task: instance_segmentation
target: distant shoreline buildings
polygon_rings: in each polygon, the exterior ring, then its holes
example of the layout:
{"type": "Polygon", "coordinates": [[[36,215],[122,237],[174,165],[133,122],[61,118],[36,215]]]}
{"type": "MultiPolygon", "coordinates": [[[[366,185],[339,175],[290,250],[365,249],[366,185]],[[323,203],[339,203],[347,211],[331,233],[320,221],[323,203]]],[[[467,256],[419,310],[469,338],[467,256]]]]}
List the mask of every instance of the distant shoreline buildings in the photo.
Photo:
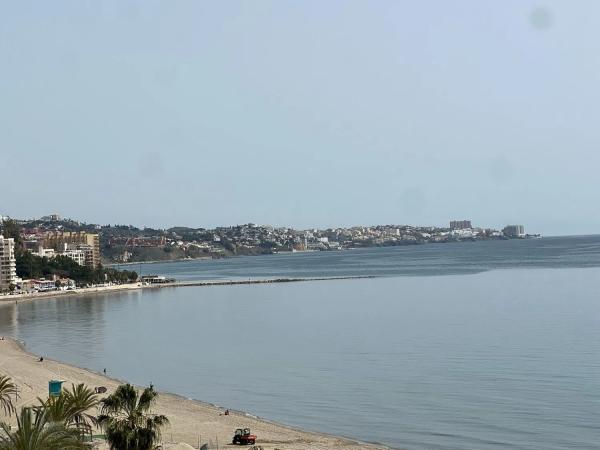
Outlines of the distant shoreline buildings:
{"type": "Polygon", "coordinates": [[[450,221],[449,225],[451,230],[464,229],[470,229],[472,228],[471,221],[469,220],[452,220],[454,221],[450,221]]]}
{"type": "Polygon", "coordinates": [[[63,255],[75,260],[81,265],[92,268],[97,268],[101,263],[100,242],[99,235],[85,232],[54,231],[47,232],[41,236],[41,239],[36,238],[25,241],[25,246],[38,246],[38,255],[43,256],[47,249],[52,249],[56,255],[63,255]]]}
{"type": "MultiPolygon", "coordinates": [[[[180,227],[165,229],[138,228],[131,226],[86,224],[53,214],[39,219],[14,221],[21,227],[20,239],[24,249],[29,250],[32,254],[51,259],[60,256],[68,257],[80,265],[94,269],[106,264],[187,259],[208,259],[239,255],[252,255],[284,252],[341,250],[355,248],[451,242],[466,240],[514,239],[532,237],[526,234],[523,225],[507,225],[501,230],[473,226],[471,219],[450,220],[447,227],[399,225],[360,226],[347,228],[312,229],[298,230],[286,227],[260,226],[252,223],[211,229],[180,227]]],[[[14,250],[14,242],[8,240],[10,247],[14,250]]]]}
{"type": "MultiPolygon", "coordinates": [[[[34,255],[50,259],[60,256],[68,257],[80,265],[94,269],[98,268],[101,264],[101,259],[98,234],[93,234],[82,232],[54,232],[42,234],[38,239],[32,239],[31,235],[21,236],[24,250],[29,251],[34,255]]],[[[0,292],[12,291],[17,288],[21,291],[38,290],[38,291],[53,290],[58,287],[57,280],[65,288],[74,287],[73,281],[66,279],[61,280],[55,277],[51,279],[40,279],[22,280],[17,274],[15,246],[15,238],[6,238],[0,233],[0,292]]]]}
{"type": "Polygon", "coordinates": [[[518,238],[526,236],[524,230],[524,226],[522,225],[508,225],[503,228],[503,232],[504,236],[512,238],[518,238]]]}

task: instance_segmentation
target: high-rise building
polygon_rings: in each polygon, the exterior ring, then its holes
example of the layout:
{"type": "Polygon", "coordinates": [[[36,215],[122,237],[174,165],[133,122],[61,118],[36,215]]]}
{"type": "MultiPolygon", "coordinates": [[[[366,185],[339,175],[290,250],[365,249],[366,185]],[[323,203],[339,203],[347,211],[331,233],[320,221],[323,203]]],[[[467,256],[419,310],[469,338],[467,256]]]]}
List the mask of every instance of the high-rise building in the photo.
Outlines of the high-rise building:
{"type": "Polygon", "coordinates": [[[75,249],[82,250],[85,254],[85,266],[93,268],[97,268],[101,262],[101,258],[99,240],[99,235],[85,232],[50,232],[46,234],[43,243],[43,247],[48,248],[53,248],[58,251],[64,248],[65,244],[71,248],[75,247],[75,249]]]}
{"type": "Polygon", "coordinates": [[[508,225],[503,228],[503,232],[504,236],[509,237],[521,237],[525,236],[524,227],[523,225],[508,225]]]}
{"type": "Polygon", "coordinates": [[[10,285],[16,283],[16,262],[14,250],[14,238],[5,238],[0,234],[0,291],[5,291],[9,289],[10,285]]]}
{"type": "Polygon", "coordinates": [[[450,229],[454,230],[461,229],[468,229],[472,228],[471,221],[469,220],[452,220],[454,221],[450,221],[450,229]]]}

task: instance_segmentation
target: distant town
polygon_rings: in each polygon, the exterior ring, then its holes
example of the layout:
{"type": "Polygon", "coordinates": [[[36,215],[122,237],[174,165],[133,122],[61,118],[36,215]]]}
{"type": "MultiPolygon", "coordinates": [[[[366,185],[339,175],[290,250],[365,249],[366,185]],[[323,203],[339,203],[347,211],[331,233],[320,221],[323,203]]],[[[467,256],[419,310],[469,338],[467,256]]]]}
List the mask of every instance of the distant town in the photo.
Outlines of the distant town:
{"type": "Polygon", "coordinates": [[[175,227],[167,229],[139,228],[129,225],[108,225],[88,224],[54,214],[36,219],[12,219],[0,216],[0,291],[18,290],[69,289],[84,285],[89,286],[99,283],[115,283],[137,281],[137,273],[103,267],[119,264],[187,259],[209,259],[240,255],[253,255],[286,252],[331,251],[360,248],[499,239],[518,239],[538,236],[525,234],[523,225],[507,225],[502,230],[473,226],[470,220],[453,220],[446,226],[385,225],[303,230],[265,225],[248,224],[210,229],[201,228],[175,227]]]}

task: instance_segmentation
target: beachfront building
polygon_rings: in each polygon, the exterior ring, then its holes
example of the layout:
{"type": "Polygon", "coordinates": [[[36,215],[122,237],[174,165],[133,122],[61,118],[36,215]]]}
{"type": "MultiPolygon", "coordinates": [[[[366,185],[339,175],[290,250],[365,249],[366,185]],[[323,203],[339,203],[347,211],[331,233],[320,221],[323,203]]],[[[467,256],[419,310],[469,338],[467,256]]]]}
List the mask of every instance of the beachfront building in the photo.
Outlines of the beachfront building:
{"type": "Polygon", "coordinates": [[[154,284],[162,284],[171,283],[175,281],[175,279],[169,278],[164,277],[166,276],[151,275],[141,276],[141,280],[143,283],[154,284]]]}
{"type": "Polygon", "coordinates": [[[0,291],[5,291],[9,290],[11,285],[15,285],[17,279],[16,272],[16,262],[14,250],[14,238],[5,238],[0,234],[0,291]]]}
{"type": "Polygon", "coordinates": [[[56,290],[56,284],[55,280],[51,279],[48,280],[44,278],[39,279],[31,280],[34,290],[34,291],[41,292],[45,292],[52,291],[56,290]]]}
{"type": "Polygon", "coordinates": [[[92,268],[96,268],[100,265],[101,259],[99,239],[99,235],[85,232],[49,232],[44,236],[43,247],[53,248],[58,251],[64,250],[66,244],[70,248],[74,248],[83,251],[84,255],[84,265],[92,268]]]}

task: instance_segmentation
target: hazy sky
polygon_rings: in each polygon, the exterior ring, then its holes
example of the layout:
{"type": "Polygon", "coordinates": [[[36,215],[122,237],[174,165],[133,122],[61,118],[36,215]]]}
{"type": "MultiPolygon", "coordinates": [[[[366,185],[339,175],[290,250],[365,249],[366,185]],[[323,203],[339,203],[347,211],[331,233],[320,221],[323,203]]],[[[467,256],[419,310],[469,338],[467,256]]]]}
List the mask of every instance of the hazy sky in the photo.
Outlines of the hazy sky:
{"type": "Polygon", "coordinates": [[[250,222],[301,227],[388,223],[440,225],[451,219],[471,218],[474,224],[499,227],[509,223],[524,223],[526,231],[553,234],[600,233],[600,1],[557,1],[373,1],[101,1],[68,2],[0,1],[0,214],[26,218],[54,212],[89,222],[161,226],[213,226],[250,222]]]}

